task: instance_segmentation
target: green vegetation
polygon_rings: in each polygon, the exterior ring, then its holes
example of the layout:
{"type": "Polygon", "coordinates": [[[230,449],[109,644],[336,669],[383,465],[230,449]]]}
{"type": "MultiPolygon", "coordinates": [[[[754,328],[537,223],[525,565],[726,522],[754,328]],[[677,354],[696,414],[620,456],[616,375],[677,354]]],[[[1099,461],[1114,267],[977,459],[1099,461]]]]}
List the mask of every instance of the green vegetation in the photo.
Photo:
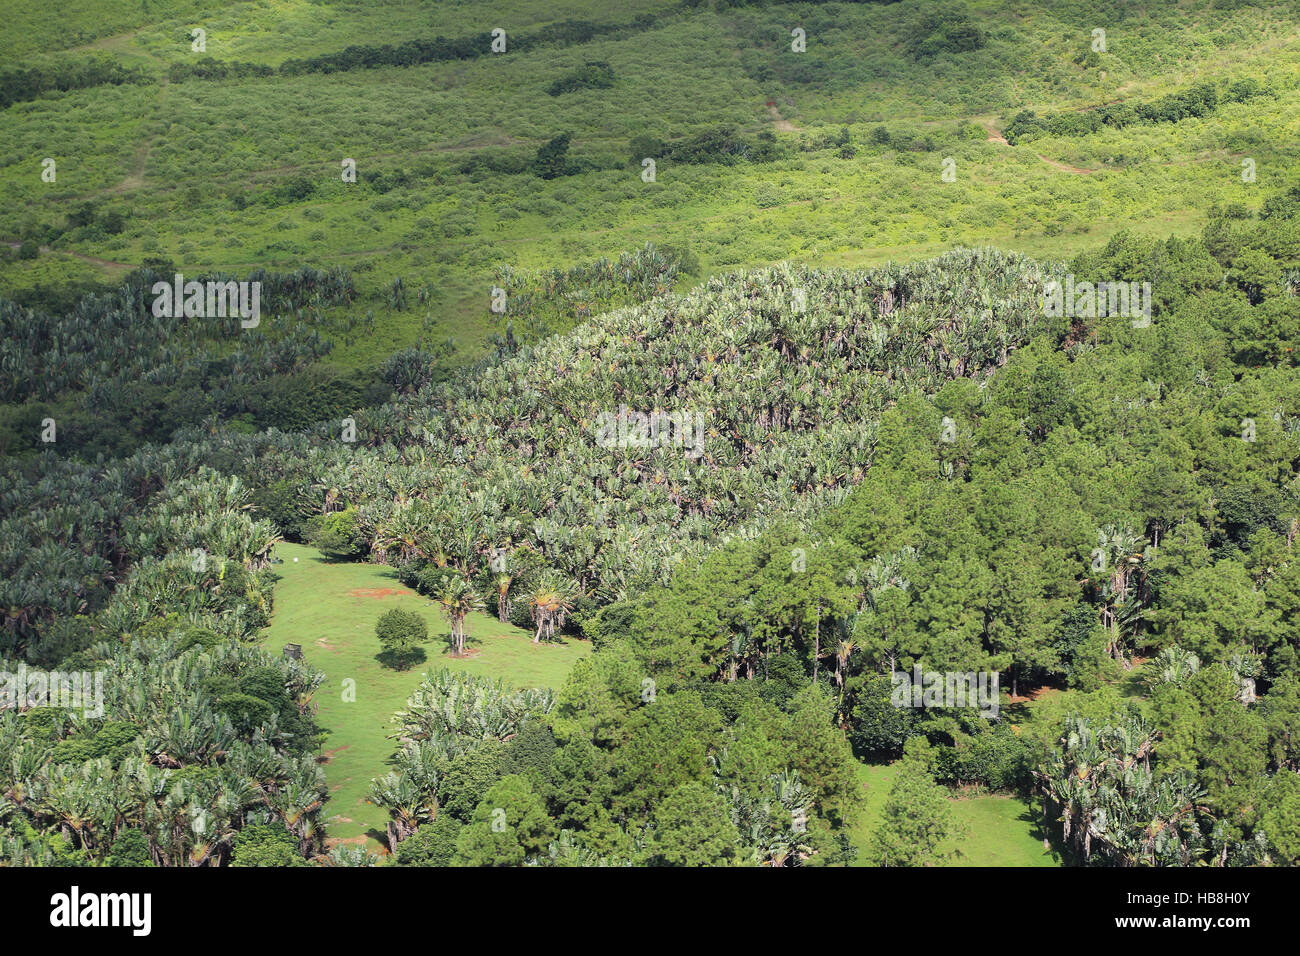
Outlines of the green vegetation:
{"type": "MultiPolygon", "coordinates": [[[[130,267],[163,256],[189,272],[244,274],[255,268],[346,265],[356,278],[359,299],[330,321],[375,317],[366,335],[337,334],[327,362],[345,369],[371,368],[419,336],[427,313],[433,341],[456,340],[451,365],[482,354],[483,340],[505,324],[487,308],[495,269],[542,270],[615,256],[646,241],[693,248],[704,274],[783,261],[854,268],[933,255],[955,245],[993,245],[1051,259],[1069,257],[1129,223],[1153,236],[1193,234],[1208,203],[1241,201],[1240,158],[1253,158],[1262,176],[1288,162],[1296,93],[1293,18],[1287,5],[1200,6],[1193,14],[1164,1],[1138,10],[1119,4],[981,2],[935,10],[931,4],[821,4],[800,12],[808,52],[791,53],[785,4],[688,8],[654,0],[597,16],[586,4],[481,4],[441,15],[412,0],[369,12],[354,4],[272,5],[235,14],[169,2],[153,23],[104,0],[92,7],[113,7],[82,27],[83,44],[107,22],[121,25],[106,50],[145,71],[151,82],[97,87],[10,106],[0,145],[16,161],[0,174],[0,237],[50,246],[46,259],[81,255],[130,267]],[[980,125],[1009,128],[1018,114],[1064,115],[1114,103],[1152,103],[1210,81],[1226,90],[1251,80],[1277,94],[1219,106],[1210,117],[1035,139],[1031,148],[986,141],[980,125]],[[450,61],[285,75],[287,64],[458,36],[482,53],[493,18],[508,27],[509,52],[450,61]],[[53,237],[86,201],[123,218],[123,232],[53,237]],[[541,181],[527,169],[539,148],[569,132],[568,174],[541,181]],[[216,64],[255,64],[276,74],[170,80],[206,57],[216,64]],[[595,64],[607,64],[615,85],[545,95],[595,64]],[[393,308],[385,292],[397,277],[430,297],[416,307],[393,308]],[[1111,24],[1107,52],[1076,62],[1098,17],[1111,24]],[[97,134],[79,120],[87,102],[127,120],[97,134]],[[629,166],[629,145],[640,136],[683,148],[679,159],[641,150],[629,166]],[[529,47],[528,38],[563,29],[567,20],[600,27],[529,47]],[[41,182],[39,161],[61,143],[57,183],[41,182]],[[200,21],[208,32],[207,54],[194,53],[185,33],[200,21]],[[723,166],[729,146],[696,163],[705,143],[743,143],[723,166]],[[642,183],[640,161],[661,155],[656,183],[642,183]],[[938,189],[942,159],[955,159],[958,181],[938,189]],[[357,183],[340,181],[342,159],[357,160],[357,183]],[[200,116],[204,123],[167,131],[177,116],[200,116]],[[386,122],[357,124],[359,105],[386,122]],[[300,114],[313,122],[286,126],[281,118],[300,114]]],[[[39,280],[25,267],[0,273],[0,290],[22,295],[39,280]]],[[[28,26],[27,41],[60,45],[64,27],[28,26]]]]}
{"type": "Polygon", "coordinates": [[[0,861],[16,865],[211,866],[1274,866],[1300,863],[1300,638],[1300,357],[1300,183],[1291,167],[1300,92],[1293,4],[994,0],[876,3],[635,0],[613,11],[574,1],[244,3],[95,0],[58,18],[17,0],[0,35],[0,590],[0,681],[21,667],[99,677],[90,707],[47,696],[0,710],[0,861]]]}
{"type": "Polygon", "coordinates": [[[371,779],[385,774],[398,745],[388,736],[398,730],[392,719],[420,684],[423,673],[443,670],[505,680],[519,687],[560,687],[573,664],[590,651],[587,643],[571,639],[545,647],[533,646],[530,633],[475,612],[467,617],[470,656],[452,657],[437,646],[436,637],[448,629],[428,600],[404,588],[390,569],[375,565],[332,562],[310,547],[285,542],[277,546],[275,613],[265,635],[266,649],[279,654],[287,643],[301,644],[306,662],[323,672],[320,688],[313,697],[317,720],[326,733],[319,747],[330,796],[321,814],[331,840],[354,842],[358,839],[377,850],[385,830],[387,813],[367,800],[371,779]],[[379,618],[393,609],[418,616],[436,642],[427,646],[428,659],[415,669],[401,672],[384,667],[377,658],[382,648],[374,632],[379,618]]]}
{"type": "Polygon", "coordinates": [[[423,644],[427,638],[427,626],[419,615],[394,608],[382,615],[376,625],[376,636],[384,649],[380,656],[386,659],[399,670],[409,668],[417,659],[417,652],[421,658],[423,653],[419,645],[423,644]]]}
{"type": "MultiPolygon", "coordinates": [[[[940,852],[949,854],[949,866],[1039,867],[1060,865],[1061,857],[1056,848],[1044,848],[1040,826],[1041,812],[1014,794],[950,795],[951,819],[962,840],[940,846],[940,852]]],[[[864,764],[859,766],[859,780],[863,788],[864,799],[860,812],[849,833],[858,852],[854,865],[867,866],[873,858],[872,837],[880,828],[883,808],[895,780],[894,764],[864,764]]]]}

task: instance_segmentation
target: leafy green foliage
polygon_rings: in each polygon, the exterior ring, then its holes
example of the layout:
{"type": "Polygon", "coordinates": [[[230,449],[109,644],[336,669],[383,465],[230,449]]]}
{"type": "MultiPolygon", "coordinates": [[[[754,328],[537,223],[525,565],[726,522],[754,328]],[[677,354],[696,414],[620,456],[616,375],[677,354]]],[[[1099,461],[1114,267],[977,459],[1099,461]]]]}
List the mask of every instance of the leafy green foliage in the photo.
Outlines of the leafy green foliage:
{"type": "Polygon", "coordinates": [[[871,861],[878,866],[925,866],[943,863],[953,851],[945,845],[958,833],[944,791],[933,779],[930,768],[931,754],[924,738],[916,738],[904,759],[897,766],[897,774],[884,807],[881,825],[873,834],[870,849],[871,861]]]}
{"type": "Polygon", "coordinates": [[[474,812],[473,820],[460,831],[454,863],[461,866],[517,866],[545,852],[555,834],[553,825],[546,814],[544,805],[523,776],[511,775],[503,778],[486,793],[474,812]]]}
{"type": "Polygon", "coordinates": [[[615,80],[614,72],[607,62],[589,62],[579,69],[570,72],[551,83],[546,89],[547,93],[552,96],[558,96],[584,89],[607,89],[613,87],[615,80]]]}
{"type": "Polygon", "coordinates": [[[417,614],[399,609],[393,609],[386,612],[379,619],[375,628],[376,636],[384,649],[383,654],[397,669],[404,669],[414,662],[422,644],[427,640],[427,626],[424,620],[417,614]]]}

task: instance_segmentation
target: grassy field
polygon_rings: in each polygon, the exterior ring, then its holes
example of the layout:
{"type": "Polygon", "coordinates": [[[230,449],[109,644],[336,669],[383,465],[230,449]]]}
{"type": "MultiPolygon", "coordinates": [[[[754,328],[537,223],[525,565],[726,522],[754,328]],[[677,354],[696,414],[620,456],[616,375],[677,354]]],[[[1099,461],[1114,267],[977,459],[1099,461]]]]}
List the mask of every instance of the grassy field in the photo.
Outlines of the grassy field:
{"type": "Polygon", "coordinates": [[[899,52],[925,3],[790,5],[723,10],[644,0],[613,10],[578,1],[429,5],[401,0],[382,5],[294,0],[241,4],[237,14],[198,0],[158,10],[115,0],[99,0],[100,15],[50,21],[24,0],[10,53],[35,64],[33,49],[106,52],[146,71],[140,83],[51,94],[7,108],[0,144],[0,240],[35,239],[50,252],[0,267],[0,292],[32,288],[62,269],[110,277],[151,257],[169,257],[182,272],[344,265],[354,272],[362,297],[345,311],[375,316],[374,333],[338,342],[327,364],[348,368],[373,365],[433,326],[431,340],[454,339],[454,363],[476,357],[500,320],[487,310],[496,267],[566,266],[654,243],[691,246],[703,274],[787,260],[849,268],[928,256],[960,244],[993,245],[1055,260],[1095,245],[1122,228],[1163,237],[1199,233],[1210,203],[1252,203],[1286,175],[1300,123],[1300,80],[1290,54],[1300,46],[1286,3],[1169,13],[1075,2],[972,4],[991,27],[985,48],[928,60],[899,52]],[[304,75],[168,81],[167,67],[195,59],[185,31],[203,23],[213,59],[268,64],[340,50],[351,42],[396,42],[435,35],[466,36],[501,25],[521,35],[568,16],[616,25],[645,12],[656,18],[646,30],[465,60],[304,75]],[[993,137],[1019,111],[1085,110],[1117,100],[1145,101],[1229,74],[1257,76],[1274,94],[1194,119],[1007,146],[993,137]],[[748,137],[773,133],[780,157],[768,163],[661,165],[655,183],[644,183],[627,150],[638,133],[675,141],[725,125],[748,137]],[[492,167],[506,154],[525,156],[560,132],[570,132],[578,172],[549,180],[492,167]],[[610,64],[614,86],[548,96],[548,84],[590,60],[610,64]],[[83,203],[126,220],[120,234],[84,226],[53,235],[83,203]],[[423,308],[391,309],[382,292],[396,278],[428,294],[423,308]],[[1092,66],[1079,61],[1098,18],[1108,27],[1109,48],[1092,66]],[[788,32],[796,19],[809,34],[806,54],[790,53],[788,32]],[[381,192],[365,179],[402,170],[407,183],[381,192]],[[343,157],[356,159],[361,182],[345,186],[338,171],[343,157]],[[40,159],[58,159],[57,183],[40,180],[40,159]],[[1258,163],[1258,183],[1241,181],[1242,158],[1258,163]],[[303,198],[282,194],[292,181],[311,187],[303,198]],[[954,181],[940,180],[942,162],[955,162],[954,181]],[[852,147],[843,152],[831,141],[844,130],[852,147]],[[889,146],[874,140],[879,124],[889,130],[889,146]]]}
{"type": "Polygon", "coordinates": [[[442,667],[501,678],[517,686],[560,686],[575,661],[591,650],[586,643],[567,638],[565,643],[535,646],[527,632],[477,613],[467,620],[471,658],[451,659],[441,639],[448,627],[434,604],[400,584],[391,568],[373,565],[331,562],[314,548],[284,542],[277,546],[279,581],[276,586],[274,619],[264,635],[268,649],[278,652],[289,642],[302,644],[306,662],[327,675],[316,695],[319,723],[330,733],[322,748],[331,796],[325,814],[331,841],[366,842],[376,849],[387,815],[366,800],[370,779],[385,772],[396,745],[387,735],[393,732],[391,715],[402,707],[424,671],[442,667]],[[394,607],[415,611],[428,621],[430,637],[427,662],[402,673],[382,667],[375,657],[381,649],[373,631],[380,614],[394,607]],[[344,680],[355,680],[355,702],[344,702],[344,680]]]}
{"type": "MultiPolygon", "coordinates": [[[[319,722],[330,734],[321,748],[331,795],[325,814],[331,841],[364,842],[377,849],[387,816],[365,799],[370,780],[386,771],[393,751],[391,714],[400,709],[426,669],[442,667],[500,677],[517,686],[559,686],[576,660],[591,651],[588,644],[571,639],[560,645],[533,646],[528,633],[481,613],[469,617],[471,659],[450,659],[441,640],[448,628],[434,604],[400,584],[391,567],[333,562],[311,547],[284,542],[275,549],[280,560],[272,624],[264,634],[267,647],[277,653],[289,642],[302,644],[307,663],[327,674],[316,696],[319,722]],[[375,658],[380,649],[373,627],[381,613],[393,607],[416,611],[427,620],[431,637],[425,662],[403,673],[383,668],[375,658]],[[355,681],[355,703],[343,701],[346,679],[355,681]]],[[[1043,851],[1034,811],[1023,800],[999,794],[952,800],[956,819],[967,828],[957,866],[1058,866],[1057,854],[1043,851]]],[[[876,826],[893,777],[889,765],[861,765],[859,771],[867,800],[852,831],[855,844],[863,853],[876,826]]]]}
{"type": "MultiPolygon", "coordinates": [[[[958,866],[1035,867],[1060,866],[1060,858],[1055,850],[1044,851],[1038,823],[1040,813],[1017,797],[1004,795],[986,795],[951,800],[955,820],[966,832],[958,847],[960,853],[952,863],[958,866]]],[[[863,785],[866,802],[851,833],[860,854],[858,864],[862,865],[872,832],[878,825],[894,774],[890,765],[861,764],[859,768],[859,779],[863,785]]]]}

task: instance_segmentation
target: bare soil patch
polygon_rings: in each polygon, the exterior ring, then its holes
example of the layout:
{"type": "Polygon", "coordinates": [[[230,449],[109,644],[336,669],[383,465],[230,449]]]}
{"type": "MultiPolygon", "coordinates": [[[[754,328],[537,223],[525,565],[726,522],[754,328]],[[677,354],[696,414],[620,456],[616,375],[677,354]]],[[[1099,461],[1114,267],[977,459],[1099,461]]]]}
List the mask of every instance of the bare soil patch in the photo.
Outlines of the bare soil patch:
{"type": "Polygon", "coordinates": [[[368,597],[378,599],[393,596],[405,595],[413,592],[403,588],[357,588],[349,591],[349,596],[356,597],[368,597]]]}

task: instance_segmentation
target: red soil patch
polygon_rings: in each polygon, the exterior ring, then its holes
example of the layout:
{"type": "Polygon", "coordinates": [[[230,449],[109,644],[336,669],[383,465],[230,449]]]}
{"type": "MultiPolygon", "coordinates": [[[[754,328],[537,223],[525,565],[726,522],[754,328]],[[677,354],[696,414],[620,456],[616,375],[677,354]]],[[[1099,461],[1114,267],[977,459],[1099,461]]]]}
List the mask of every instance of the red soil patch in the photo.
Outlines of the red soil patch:
{"type": "MultiPolygon", "coordinates": [[[[1035,154],[1040,160],[1055,169],[1073,174],[1084,175],[1092,174],[1093,170],[1067,164],[1050,159],[1040,154],[1035,154]]],[[[990,123],[986,121],[982,123],[987,134],[986,141],[998,143],[1004,145],[1009,145],[1004,135],[1000,132],[990,123]]]]}
{"type": "Polygon", "coordinates": [[[1013,705],[1023,703],[1036,701],[1045,694],[1055,691],[1057,689],[1047,685],[1043,685],[1033,689],[1022,695],[1007,695],[1008,703],[1013,705]]]}
{"type": "Polygon", "coordinates": [[[774,120],[774,125],[776,129],[786,132],[792,132],[797,131],[797,127],[783,117],[775,103],[769,101],[767,105],[768,111],[774,120]]]}
{"type": "Polygon", "coordinates": [[[344,745],[337,748],[323,752],[321,756],[321,762],[330,762],[336,754],[347,749],[349,749],[350,745],[344,745]]]}
{"type": "Polygon", "coordinates": [[[350,844],[360,844],[364,845],[367,841],[367,837],[362,836],[347,838],[327,838],[324,845],[329,848],[339,845],[350,844]]]}
{"type": "Polygon", "coordinates": [[[1004,136],[990,123],[983,124],[987,134],[986,141],[995,142],[1005,145],[1009,145],[1004,136]]]}
{"type": "Polygon", "coordinates": [[[381,598],[398,595],[404,595],[412,593],[409,590],[401,588],[358,588],[350,591],[348,596],[361,597],[381,598]]]}

